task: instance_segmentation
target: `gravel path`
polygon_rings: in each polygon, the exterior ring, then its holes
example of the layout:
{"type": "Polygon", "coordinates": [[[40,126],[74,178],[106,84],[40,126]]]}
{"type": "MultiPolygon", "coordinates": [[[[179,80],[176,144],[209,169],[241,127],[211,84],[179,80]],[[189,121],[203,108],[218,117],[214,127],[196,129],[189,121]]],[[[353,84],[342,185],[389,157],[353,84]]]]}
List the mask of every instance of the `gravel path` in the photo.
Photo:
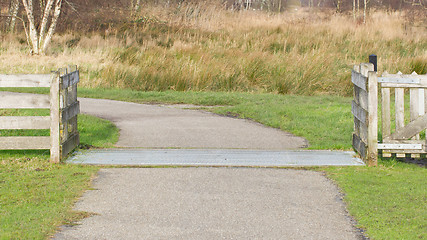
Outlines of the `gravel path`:
{"type": "Polygon", "coordinates": [[[307,141],[303,138],[295,136],[277,129],[267,127],[249,120],[231,118],[197,110],[181,109],[172,105],[164,106],[132,103],[109,100],[80,98],[81,112],[110,120],[120,129],[120,138],[116,145],[120,147],[166,148],[241,149],[276,150],[303,148],[307,146],[307,141]]]}
{"type": "Polygon", "coordinates": [[[54,239],[210,239],[349,239],[362,239],[357,230],[353,227],[335,186],[320,173],[300,170],[256,168],[151,168],[119,169],[102,169],[93,186],[96,190],[88,191],[76,205],[76,210],[97,213],[92,217],[84,219],[78,226],[64,226],[54,239]]]}

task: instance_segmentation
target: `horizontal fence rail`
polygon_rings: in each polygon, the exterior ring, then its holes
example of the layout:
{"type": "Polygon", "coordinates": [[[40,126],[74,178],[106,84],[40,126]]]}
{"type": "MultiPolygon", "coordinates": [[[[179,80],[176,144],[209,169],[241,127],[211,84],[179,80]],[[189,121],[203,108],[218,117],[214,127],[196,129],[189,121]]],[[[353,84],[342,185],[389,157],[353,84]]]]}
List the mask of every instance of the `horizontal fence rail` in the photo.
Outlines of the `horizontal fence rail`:
{"type": "Polygon", "coordinates": [[[50,95],[36,95],[2,94],[0,91],[0,109],[50,109],[50,116],[0,116],[0,130],[15,130],[46,129],[50,129],[50,136],[14,136],[0,137],[0,149],[7,150],[46,149],[50,149],[51,157],[51,162],[59,162],[71,152],[79,143],[79,136],[77,124],[77,116],[80,112],[79,102],[77,100],[77,84],[79,81],[79,72],[76,66],[61,69],[51,74],[6,75],[0,75],[0,88],[27,87],[50,87],[50,95]]]}

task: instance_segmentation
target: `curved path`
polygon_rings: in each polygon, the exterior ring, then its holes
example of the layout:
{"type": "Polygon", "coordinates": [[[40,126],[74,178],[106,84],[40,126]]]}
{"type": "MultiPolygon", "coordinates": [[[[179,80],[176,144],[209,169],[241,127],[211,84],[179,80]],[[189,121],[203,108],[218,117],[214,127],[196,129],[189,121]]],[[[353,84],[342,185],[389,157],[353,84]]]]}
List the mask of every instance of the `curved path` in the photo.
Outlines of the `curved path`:
{"type": "Polygon", "coordinates": [[[307,141],[301,137],[297,137],[277,129],[267,127],[249,120],[230,118],[211,113],[198,110],[181,109],[179,105],[169,105],[165,106],[131,103],[111,100],[80,98],[81,112],[110,120],[120,129],[120,138],[116,145],[118,147],[165,148],[185,148],[216,149],[248,149],[273,150],[294,149],[307,147],[307,141]]]}
{"type": "MultiPolygon", "coordinates": [[[[63,226],[53,239],[301,239],[364,239],[347,213],[337,187],[319,172],[299,170],[259,168],[115,168],[101,169],[93,185],[94,190],[86,192],[76,205],[75,210],[94,213],[94,216],[84,219],[76,225],[63,226]]],[[[81,112],[112,120],[121,130],[121,135],[117,146],[151,148],[167,147],[178,148],[239,148],[272,150],[304,147],[307,143],[304,139],[245,120],[228,118],[209,113],[165,107],[107,100],[81,99],[81,112]]]]}

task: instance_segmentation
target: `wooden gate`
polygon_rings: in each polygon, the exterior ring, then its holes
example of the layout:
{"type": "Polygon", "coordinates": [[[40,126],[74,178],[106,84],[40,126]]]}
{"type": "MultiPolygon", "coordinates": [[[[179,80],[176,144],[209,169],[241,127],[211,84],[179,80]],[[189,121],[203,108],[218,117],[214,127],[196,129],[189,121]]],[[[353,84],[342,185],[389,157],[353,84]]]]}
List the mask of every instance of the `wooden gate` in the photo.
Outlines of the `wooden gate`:
{"type": "Polygon", "coordinates": [[[377,165],[377,160],[378,150],[382,150],[382,157],[391,157],[393,153],[399,158],[405,157],[409,155],[413,158],[418,158],[427,153],[427,140],[425,130],[427,127],[427,94],[424,89],[427,88],[427,75],[417,75],[415,72],[409,75],[400,73],[396,74],[389,74],[386,72],[380,77],[377,76],[373,64],[367,63],[354,66],[352,73],[352,82],[354,85],[354,99],[352,103],[352,112],[354,116],[354,123],[353,146],[354,148],[368,165],[377,165]],[[380,86],[381,92],[381,142],[378,141],[378,85],[380,86]],[[405,101],[405,96],[409,97],[409,101],[405,101]],[[405,115],[405,109],[410,113],[405,115]]]}
{"type": "Polygon", "coordinates": [[[50,149],[51,157],[51,162],[59,162],[79,144],[79,136],[77,124],[77,116],[80,110],[77,98],[77,84],[79,81],[79,72],[76,65],[68,68],[64,68],[50,74],[10,75],[0,75],[0,88],[7,87],[43,87],[50,88],[50,95],[27,96],[17,95],[0,95],[0,109],[50,109],[50,116],[0,116],[0,129],[50,129],[50,136],[9,136],[11,137],[0,136],[0,150],[44,149],[50,149]]]}
{"type": "Polygon", "coordinates": [[[413,158],[420,158],[420,154],[427,154],[426,143],[426,139],[421,139],[419,134],[423,133],[427,126],[427,116],[426,112],[427,102],[427,96],[424,89],[427,88],[427,75],[417,75],[415,72],[410,75],[405,75],[399,72],[398,74],[391,74],[385,73],[377,79],[381,87],[382,115],[382,143],[378,144],[378,149],[382,149],[382,157],[391,157],[393,153],[398,157],[405,157],[408,153],[413,158]],[[409,114],[409,121],[405,121],[405,94],[409,99],[409,114]],[[392,115],[393,110],[391,102],[392,96],[390,95],[394,89],[394,121],[392,121],[392,115]],[[392,124],[396,126],[392,132],[392,124]]]}

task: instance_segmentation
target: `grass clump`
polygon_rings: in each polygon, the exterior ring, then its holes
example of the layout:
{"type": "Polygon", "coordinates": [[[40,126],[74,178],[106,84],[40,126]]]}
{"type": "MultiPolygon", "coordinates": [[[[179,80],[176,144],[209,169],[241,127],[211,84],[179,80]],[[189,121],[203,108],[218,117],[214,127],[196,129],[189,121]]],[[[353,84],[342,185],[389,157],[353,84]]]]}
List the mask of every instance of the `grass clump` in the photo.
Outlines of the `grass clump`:
{"type": "MultiPolygon", "coordinates": [[[[57,164],[49,163],[49,150],[0,150],[0,239],[45,239],[53,235],[59,226],[81,219],[91,213],[76,212],[71,210],[76,200],[84,191],[90,187],[90,182],[100,168],[92,166],[83,166],[67,164],[57,164]]],[[[85,115],[79,115],[79,129],[82,146],[107,147],[114,145],[118,138],[118,129],[108,121],[85,115]]],[[[35,110],[16,111],[2,110],[1,115],[35,115],[39,114],[44,115],[43,111],[35,110]]],[[[1,130],[0,136],[22,135],[35,134],[33,132],[1,130]]],[[[49,135],[48,131],[40,135],[49,135]]]]}

